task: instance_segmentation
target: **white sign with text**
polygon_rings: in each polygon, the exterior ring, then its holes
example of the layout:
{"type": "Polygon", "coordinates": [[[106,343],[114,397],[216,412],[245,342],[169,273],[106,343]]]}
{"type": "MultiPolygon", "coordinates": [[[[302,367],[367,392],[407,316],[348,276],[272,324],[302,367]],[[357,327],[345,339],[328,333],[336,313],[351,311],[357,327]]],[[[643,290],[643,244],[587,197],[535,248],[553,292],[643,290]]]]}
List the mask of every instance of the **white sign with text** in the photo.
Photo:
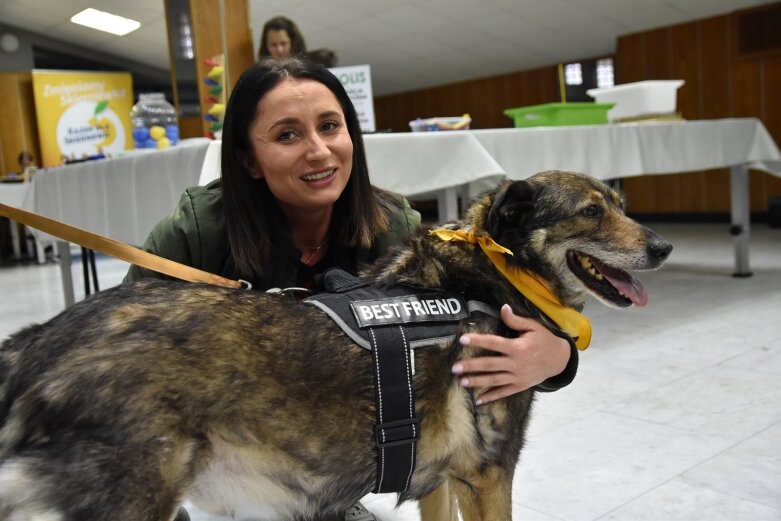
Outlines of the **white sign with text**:
{"type": "Polygon", "coordinates": [[[355,107],[362,131],[365,132],[374,132],[376,129],[373,101],[370,67],[369,65],[360,65],[356,66],[336,67],[329,69],[341,82],[355,107]]]}

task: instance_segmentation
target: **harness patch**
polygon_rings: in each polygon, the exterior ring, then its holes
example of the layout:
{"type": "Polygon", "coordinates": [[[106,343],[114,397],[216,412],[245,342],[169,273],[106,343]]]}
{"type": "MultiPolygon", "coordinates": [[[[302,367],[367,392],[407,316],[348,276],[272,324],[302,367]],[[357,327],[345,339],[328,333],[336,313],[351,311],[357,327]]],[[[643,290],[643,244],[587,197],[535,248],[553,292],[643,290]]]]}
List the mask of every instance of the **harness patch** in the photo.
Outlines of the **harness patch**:
{"type": "Polygon", "coordinates": [[[435,296],[430,295],[408,295],[378,299],[354,301],[350,302],[350,306],[359,328],[423,322],[457,322],[469,316],[465,303],[460,295],[453,293],[440,293],[435,296]]]}

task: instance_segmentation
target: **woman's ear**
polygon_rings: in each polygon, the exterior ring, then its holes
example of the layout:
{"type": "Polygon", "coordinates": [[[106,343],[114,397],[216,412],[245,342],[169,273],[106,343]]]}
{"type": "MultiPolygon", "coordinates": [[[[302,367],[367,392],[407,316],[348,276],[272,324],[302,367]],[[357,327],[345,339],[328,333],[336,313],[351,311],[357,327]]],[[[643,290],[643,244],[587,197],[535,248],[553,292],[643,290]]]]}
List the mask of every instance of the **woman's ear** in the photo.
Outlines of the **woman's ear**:
{"type": "Polygon", "coordinates": [[[241,159],[242,165],[250,176],[254,179],[258,180],[263,178],[264,176],[260,168],[252,155],[243,154],[241,159]]]}

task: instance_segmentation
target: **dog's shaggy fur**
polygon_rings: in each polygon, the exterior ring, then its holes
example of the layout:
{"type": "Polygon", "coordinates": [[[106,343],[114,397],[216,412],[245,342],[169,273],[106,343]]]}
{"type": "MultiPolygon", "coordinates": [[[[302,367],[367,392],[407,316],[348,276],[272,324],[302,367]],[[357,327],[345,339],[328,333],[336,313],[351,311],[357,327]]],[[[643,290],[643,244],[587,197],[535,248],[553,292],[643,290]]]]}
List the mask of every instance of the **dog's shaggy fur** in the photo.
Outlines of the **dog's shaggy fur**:
{"type": "MultiPolygon", "coordinates": [[[[104,291],[70,308],[48,322],[19,331],[2,345],[0,358],[0,518],[12,520],[111,521],[171,520],[184,496],[206,511],[241,519],[310,519],[342,512],[372,489],[377,471],[373,441],[374,395],[369,354],[355,345],[318,309],[285,297],[199,285],[149,280],[104,291]]],[[[658,268],[672,250],[668,242],[624,215],[620,195],[594,179],[575,173],[547,172],[523,181],[506,184],[474,201],[464,220],[447,226],[484,232],[515,253],[510,262],[540,274],[564,304],[580,309],[589,293],[614,306],[644,303],[644,290],[623,271],[658,268]]],[[[456,359],[486,354],[456,342],[416,351],[415,387],[422,432],[417,448],[417,467],[403,500],[421,498],[448,482],[466,521],[511,519],[511,482],[534,393],[532,389],[483,406],[475,406],[476,391],[460,387],[449,369],[456,359]]],[[[403,284],[456,291],[498,307],[508,302],[515,312],[551,323],[503,278],[475,245],[446,242],[421,232],[365,274],[386,285],[403,284]]],[[[442,518],[451,501],[441,492],[424,501],[424,519],[442,518]]],[[[460,331],[495,332],[499,325],[493,318],[463,320],[460,331]]]]}

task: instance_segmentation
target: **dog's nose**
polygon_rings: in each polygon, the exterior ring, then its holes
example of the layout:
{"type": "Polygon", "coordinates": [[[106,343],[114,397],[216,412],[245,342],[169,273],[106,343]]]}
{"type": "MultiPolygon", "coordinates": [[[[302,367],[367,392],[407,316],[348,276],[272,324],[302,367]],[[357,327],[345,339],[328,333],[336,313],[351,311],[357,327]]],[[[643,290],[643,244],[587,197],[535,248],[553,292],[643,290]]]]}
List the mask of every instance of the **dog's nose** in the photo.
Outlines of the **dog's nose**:
{"type": "Polygon", "coordinates": [[[655,237],[650,239],[647,244],[647,250],[649,257],[658,261],[661,262],[667,259],[673,248],[672,244],[665,240],[659,237],[655,237]]]}

